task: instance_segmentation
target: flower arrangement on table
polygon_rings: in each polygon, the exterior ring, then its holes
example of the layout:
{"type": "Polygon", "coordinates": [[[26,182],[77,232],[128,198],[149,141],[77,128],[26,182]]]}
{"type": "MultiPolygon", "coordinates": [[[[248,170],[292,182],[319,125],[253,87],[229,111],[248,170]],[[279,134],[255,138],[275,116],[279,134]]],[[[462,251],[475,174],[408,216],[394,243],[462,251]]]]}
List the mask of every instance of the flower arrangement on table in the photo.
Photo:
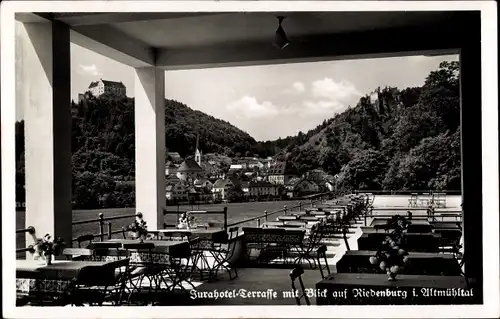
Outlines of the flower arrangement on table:
{"type": "Polygon", "coordinates": [[[136,239],[138,239],[142,241],[148,237],[147,224],[143,217],[141,213],[138,213],[135,220],[132,224],[128,226],[128,230],[131,235],[136,239]]]}
{"type": "Polygon", "coordinates": [[[38,238],[36,243],[34,246],[35,251],[34,256],[35,261],[40,259],[40,258],[46,261],[47,265],[51,265],[53,256],[57,256],[61,254],[65,246],[65,243],[63,239],[59,237],[52,239],[52,236],[50,234],[46,234],[43,238],[38,238]]]}
{"type": "Polygon", "coordinates": [[[387,236],[385,238],[381,246],[375,255],[370,257],[370,263],[378,266],[381,270],[386,272],[389,277],[388,280],[395,280],[397,275],[402,267],[408,262],[408,252],[404,249],[405,241],[405,234],[410,223],[408,220],[401,216],[397,215],[387,221],[388,226],[394,230],[387,236]]]}
{"type": "Polygon", "coordinates": [[[189,212],[184,212],[179,219],[179,221],[178,228],[183,229],[185,229],[196,228],[197,224],[197,219],[189,212]]]}

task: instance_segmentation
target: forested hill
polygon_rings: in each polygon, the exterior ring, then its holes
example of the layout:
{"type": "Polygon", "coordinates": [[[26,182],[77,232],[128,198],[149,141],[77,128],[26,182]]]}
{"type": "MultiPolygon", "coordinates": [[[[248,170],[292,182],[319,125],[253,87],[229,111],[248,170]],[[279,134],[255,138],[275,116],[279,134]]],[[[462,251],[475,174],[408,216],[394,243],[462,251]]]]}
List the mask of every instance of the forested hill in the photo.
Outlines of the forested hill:
{"type": "MultiPolygon", "coordinates": [[[[112,194],[113,198],[108,205],[134,206],[133,185],[119,182],[135,180],[135,153],[134,98],[117,98],[104,95],[98,98],[92,97],[78,104],[71,102],[72,115],[73,191],[76,207],[89,208],[97,207],[98,198],[112,194]]],[[[179,152],[182,157],[194,155],[197,133],[200,137],[200,146],[204,153],[219,153],[229,155],[245,155],[256,142],[251,136],[229,123],[192,109],[181,103],[173,100],[166,100],[165,114],[166,144],[167,149],[172,152],[179,152]]],[[[24,201],[24,122],[16,122],[17,201],[24,201]]]]}
{"type": "Polygon", "coordinates": [[[421,87],[401,89],[387,87],[375,93],[376,99],[371,100],[369,96],[362,97],[355,107],[351,108],[320,125],[307,133],[269,143],[276,146],[281,143],[282,150],[279,157],[288,158],[299,174],[319,166],[332,175],[337,174],[337,186],[346,189],[386,189],[390,190],[409,189],[437,189],[460,190],[460,108],[458,75],[459,69],[458,62],[443,62],[436,71],[430,73],[421,87]]]}

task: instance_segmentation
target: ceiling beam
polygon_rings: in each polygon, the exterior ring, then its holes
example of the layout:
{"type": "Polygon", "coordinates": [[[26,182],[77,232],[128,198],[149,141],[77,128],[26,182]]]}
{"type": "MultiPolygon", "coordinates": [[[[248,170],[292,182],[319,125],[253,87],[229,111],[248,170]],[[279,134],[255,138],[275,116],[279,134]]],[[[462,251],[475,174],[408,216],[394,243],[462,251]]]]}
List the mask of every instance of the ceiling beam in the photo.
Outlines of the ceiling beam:
{"type": "Polygon", "coordinates": [[[180,70],[184,69],[258,65],[323,61],[343,59],[370,58],[388,57],[408,55],[458,53],[462,35],[459,28],[432,27],[427,29],[421,28],[396,28],[385,30],[340,34],[336,34],[290,39],[291,44],[282,50],[275,48],[270,42],[224,44],[219,46],[197,47],[186,49],[158,49],[156,62],[158,66],[170,70],[180,70]]]}
{"type": "Polygon", "coordinates": [[[53,19],[63,22],[71,26],[75,26],[98,25],[118,23],[135,22],[163,19],[174,19],[210,15],[225,14],[227,13],[209,12],[110,12],[106,12],[104,13],[52,13],[51,15],[53,19]]]}
{"type": "Polygon", "coordinates": [[[117,30],[110,27],[105,27],[97,26],[72,27],[71,41],[76,44],[112,59],[132,67],[145,67],[155,65],[156,55],[155,49],[117,30]]]}

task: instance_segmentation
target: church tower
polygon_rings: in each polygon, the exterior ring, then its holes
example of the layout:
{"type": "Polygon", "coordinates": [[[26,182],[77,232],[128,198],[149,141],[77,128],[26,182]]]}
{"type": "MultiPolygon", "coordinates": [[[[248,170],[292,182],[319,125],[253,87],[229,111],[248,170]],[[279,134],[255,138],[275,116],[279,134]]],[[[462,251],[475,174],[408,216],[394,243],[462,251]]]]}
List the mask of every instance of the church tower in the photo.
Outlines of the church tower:
{"type": "Polygon", "coordinates": [[[199,146],[199,135],[198,133],[196,142],[195,157],[195,161],[201,168],[201,154],[202,156],[199,146]]]}

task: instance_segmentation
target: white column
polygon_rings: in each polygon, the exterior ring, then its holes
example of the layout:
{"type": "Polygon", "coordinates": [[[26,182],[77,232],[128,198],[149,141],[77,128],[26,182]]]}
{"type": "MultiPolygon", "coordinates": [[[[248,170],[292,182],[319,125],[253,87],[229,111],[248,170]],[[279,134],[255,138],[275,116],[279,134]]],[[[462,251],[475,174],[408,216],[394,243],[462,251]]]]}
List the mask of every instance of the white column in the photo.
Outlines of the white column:
{"type": "MultiPolygon", "coordinates": [[[[72,233],[72,210],[71,125],[70,100],[70,35],[68,27],[56,22],[25,23],[20,27],[22,44],[20,52],[16,52],[17,58],[21,60],[21,67],[24,80],[21,85],[24,97],[25,141],[26,208],[26,227],[31,226],[35,228],[37,238],[43,237],[47,232],[53,236],[63,237],[67,245],[71,245],[72,233]]],[[[33,238],[27,234],[27,245],[32,244],[33,238]]]]}
{"type": "Polygon", "coordinates": [[[165,71],[154,67],[146,68],[136,68],[134,72],[135,92],[135,136],[136,156],[135,160],[136,166],[135,178],[136,182],[136,212],[141,212],[150,230],[163,229],[163,209],[166,203],[165,192],[165,97],[164,93],[165,79],[165,71]]]}

